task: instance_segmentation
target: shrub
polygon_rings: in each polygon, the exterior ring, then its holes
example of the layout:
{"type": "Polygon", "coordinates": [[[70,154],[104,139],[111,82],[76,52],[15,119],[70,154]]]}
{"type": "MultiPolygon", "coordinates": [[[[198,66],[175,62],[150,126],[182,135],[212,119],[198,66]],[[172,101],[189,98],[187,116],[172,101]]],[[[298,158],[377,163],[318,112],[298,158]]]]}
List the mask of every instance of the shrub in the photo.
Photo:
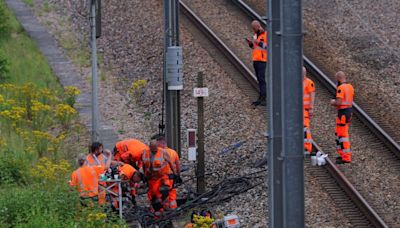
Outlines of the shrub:
{"type": "Polygon", "coordinates": [[[108,214],[103,213],[101,208],[96,207],[90,208],[80,208],[78,195],[75,191],[70,191],[66,183],[54,184],[51,188],[43,188],[42,186],[32,185],[25,188],[9,188],[0,190],[0,227],[119,227],[124,224],[116,218],[114,214],[108,214]],[[106,220],[116,222],[109,222],[106,225],[106,220]]]}
{"type": "Polygon", "coordinates": [[[0,179],[0,186],[7,185],[21,185],[25,183],[26,183],[26,175],[27,168],[26,170],[27,165],[23,161],[15,159],[15,158],[7,156],[3,157],[4,156],[0,157],[0,168],[1,172],[0,179]]]}
{"type": "Polygon", "coordinates": [[[128,91],[130,98],[136,102],[137,104],[141,101],[147,85],[147,81],[142,79],[140,80],[135,80],[132,84],[128,91]]]}
{"type": "Polygon", "coordinates": [[[55,115],[56,117],[66,130],[67,129],[68,129],[71,122],[73,118],[77,115],[77,111],[69,105],[64,104],[60,104],[56,106],[55,115]]]}
{"type": "MultiPolygon", "coordinates": [[[[8,77],[7,73],[8,74],[9,73],[8,62],[7,60],[0,51],[0,83],[4,83],[5,81],[8,77]]],[[[1,30],[0,33],[1,35],[1,30]]]]}
{"type": "Polygon", "coordinates": [[[73,86],[66,86],[64,89],[64,93],[66,98],[65,99],[65,103],[73,107],[76,101],[76,97],[80,94],[80,90],[77,88],[73,86]]]}

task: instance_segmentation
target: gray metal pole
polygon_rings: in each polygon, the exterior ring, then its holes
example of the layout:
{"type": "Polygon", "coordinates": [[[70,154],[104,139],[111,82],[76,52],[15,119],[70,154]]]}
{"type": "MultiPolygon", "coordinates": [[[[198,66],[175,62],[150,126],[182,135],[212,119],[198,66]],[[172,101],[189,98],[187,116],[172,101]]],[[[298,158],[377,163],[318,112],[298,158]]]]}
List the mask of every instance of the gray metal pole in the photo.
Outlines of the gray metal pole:
{"type": "MultiPolygon", "coordinates": [[[[196,172],[197,180],[197,192],[201,194],[205,192],[206,187],[205,178],[205,164],[204,143],[204,99],[203,97],[199,97],[197,98],[198,110],[198,129],[197,133],[198,137],[197,158],[197,174],[196,172]]],[[[197,87],[202,88],[203,86],[203,72],[199,72],[197,77],[198,83],[197,82],[197,87]]]]}
{"type": "Polygon", "coordinates": [[[97,64],[97,59],[96,36],[96,2],[97,1],[93,0],[91,2],[91,16],[90,20],[91,24],[91,44],[92,78],[92,142],[100,140],[99,139],[98,127],[99,125],[99,118],[98,95],[98,87],[97,64]]]}
{"type": "MultiPolygon", "coordinates": [[[[179,156],[181,156],[181,147],[180,140],[181,142],[180,127],[180,92],[177,90],[168,90],[168,85],[165,87],[167,88],[165,96],[166,100],[166,131],[167,145],[178,152],[179,156]]],[[[167,38],[166,41],[166,48],[172,46],[178,46],[179,44],[179,0],[164,0],[165,20],[167,38]]]]}
{"type": "Polygon", "coordinates": [[[302,68],[303,43],[302,22],[302,9],[301,0],[282,0],[281,10],[282,52],[282,79],[283,91],[282,95],[284,96],[282,107],[283,113],[283,163],[284,167],[283,171],[284,205],[284,228],[299,228],[304,227],[304,170],[303,139],[303,104],[302,97],[303,91],[302,68]]]}
{"type": "Polygon", "coordinates": [[[268,88],[268,95],[269,117],[268,119],[269,123],[268,127],[269,132],[268,145],[269,156],[268,157],[268,171],[269,207],[269,227],[283,227],[283,179],[282,175],[283,171],[282,152],[282,111],[281,107],[282,97],[281,93],[282,89],[281,76],[281,71],[282,67],[281,62],[281,54],[280,31],[281,27],[280,16],[280,4],[281,0],[269,0],[269,4],[267,8],[269,12],[267,14],[270,19],[268,25],[268,61],[269,59],[268,65],[269,71],[267,84],[268,88]]]}

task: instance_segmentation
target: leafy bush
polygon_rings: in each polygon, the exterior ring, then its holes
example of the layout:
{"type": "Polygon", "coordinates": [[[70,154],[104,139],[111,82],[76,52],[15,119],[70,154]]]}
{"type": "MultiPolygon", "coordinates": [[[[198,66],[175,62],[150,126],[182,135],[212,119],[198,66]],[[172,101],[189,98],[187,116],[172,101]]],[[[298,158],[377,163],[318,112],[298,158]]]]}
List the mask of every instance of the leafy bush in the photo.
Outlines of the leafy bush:
{"type": "Polygon", "coordinates": [[[0,179],[0,186],[5,185],[22,185],[22,184],[26,183],[26,165],[23,161],[15,159],[15,158],[7,156],[3,156],[1,157],[0,158],[0,168],[1,172],[0,179]]]}
{"type": "MultiPolygon", "coordinates": [[[[0,51],[0,83],[6,82],[5,81],[8,77],[8,75],[7,75],[9,71],[8,66],[8,62],[7,60],[0,51]]],[[[1,35],[1,30],[0,33],[1,35]]]]}
{"type": "Polygon", "coordinates": [[[24,188],[14,188],[0,191],[1,196],[0,199],[0,227],[57,227],[84,227],[81,225],[93,223],[93,221],[88,221],[89,214],[100,213],[100,208],[84,209],[80,210],[78,206],[79,202],[78,193],[69,191],[66,183],[63,184],[55,185],[51,188],[45,188],[34,185],[24,188]]]}

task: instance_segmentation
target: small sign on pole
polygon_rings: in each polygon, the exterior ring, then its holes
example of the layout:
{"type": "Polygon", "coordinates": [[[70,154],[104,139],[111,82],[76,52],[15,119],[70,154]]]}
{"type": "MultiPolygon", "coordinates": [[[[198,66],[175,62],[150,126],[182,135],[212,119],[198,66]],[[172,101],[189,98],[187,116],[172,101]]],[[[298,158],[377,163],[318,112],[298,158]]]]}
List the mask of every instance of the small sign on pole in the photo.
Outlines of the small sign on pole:
{"type": "Polygon", "coordinates": [[[193,95],[195,97],[208,97],[209,95],[208,88],[204,87],[205,88],[194,88],[193,95]]]}
{"type": "Polygon", "coordinates": [[[191,161],[196,161],[197,153],[197,144],[196,129],[187,129],[187,133],[188,151],[188,160],[191,161]]]}

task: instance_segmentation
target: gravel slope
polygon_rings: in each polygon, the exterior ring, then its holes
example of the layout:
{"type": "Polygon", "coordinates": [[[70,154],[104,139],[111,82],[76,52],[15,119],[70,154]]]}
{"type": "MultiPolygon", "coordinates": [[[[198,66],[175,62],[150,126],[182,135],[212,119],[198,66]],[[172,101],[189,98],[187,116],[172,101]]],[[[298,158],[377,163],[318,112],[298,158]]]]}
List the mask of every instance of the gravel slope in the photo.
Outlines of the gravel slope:
{"type": "MultiPolygon", "coordinates": [[[[397,129],[400,123],[400,86],[400,50],[400,38],[397,27],[400,21],[398,14],[400,10],[400,2],[396,0],[382,0],[378,2],[370,0],[304,0],[303,4],[304,14],[304,23],[306,31],[304,50],[305,54],[328,74],[332,76],[339,70],[345,71],[348,75],[356,90],[356,101],[375,119],[394,137],[396,141],[400,143],[400,134],[397,129]]],[[[266,11],[266,0],[246,0],[245,2],[252,6],[258,12],[264,15],[266,11]]]]}
{"type": "MultiPolygon", "coordinates": [[[[390,42],[391,48],[381,41],[385,33],[372,35],[370,28],[366,28],[360,21],[358,15],[369,11],[361,3],[355,8],[348,4],[356,2],[347,3],[343,1],[321,1],[305,0],[304,4],[305,22],[307,33],[305,41],[305,54],[320,65],[332,75],[334,71],[340,69],[350,72],[350,79],[355,87],[357,101],[363,107],[368,107],[367,111],[376,113],[372,117],[378,118],[388,130],[398,127],[398,107],[391,102],[399,102],[396,93],[399,77],[397,69],[390,73],[389,77],[376,77],[389,69],[393,69],[396,60],[394,42],[390,42]],[[359,58],[360,62],[355,62],[353,57],[363,55],[369,53],[368,58],[359,58]],[[379,96],[371,96],[371,91],[379,92],[379,96]],[[362,42],[369,42],[369,45],[362,46],[362,42]],[[374,75],[370,72],[381,72],[374,75]],[[357,43],[357,47],[351,45],[357,43]]],[[[400,195],[400,171],[398,167],[399,161],[388,155],[387,150],[356,118],[352,123],[351,132],[352,147],[354,154],[354,162],[349,166],[341,167],[341,169],[355,186],[384,219],[391,224],[400,224],[397,216],[400,212],[400,202],[397,196],[400,195]]],[[[321,85],[316,84],[317,91],[316,106],[316,111],[313,121],[313,131],[314,139],[321,145],[324,150],[335,156],[333,135],[335,111],[326,103],[331,95],[322,89],[321,85]]],[[[377,11],[373,15],[381,13],[388,16],[388,20],[383,20],[381,30],[390,34],[388,22],[397,21],[396,17],[389,18],[391,14],[385,11],[391,11],[389,5],[395,6],[394,1],[382,1],[382,5],[374,3],[377,11]]],[[[262,0],[247,0],[249,4],[262,12],[266,9],[262,0]]],[[[398,132],[389,131],[393,135],[397,138],[398,132]]],[[[369,20],[372,16],[365,15],[364,19],[369,20]]]]}

